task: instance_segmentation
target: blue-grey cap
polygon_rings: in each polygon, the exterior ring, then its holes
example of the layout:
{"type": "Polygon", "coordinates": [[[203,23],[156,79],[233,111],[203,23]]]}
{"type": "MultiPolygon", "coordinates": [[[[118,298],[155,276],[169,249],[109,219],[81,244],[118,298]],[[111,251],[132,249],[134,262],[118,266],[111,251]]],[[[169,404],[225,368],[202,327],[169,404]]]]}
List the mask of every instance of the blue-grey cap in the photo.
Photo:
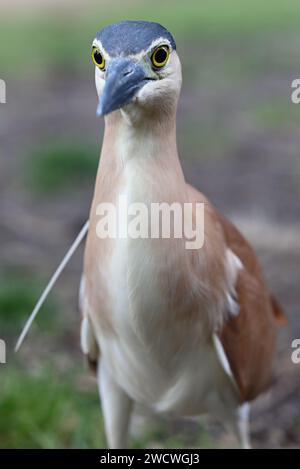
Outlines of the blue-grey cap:
{"type": "Polygon", "coordinates": [[[176,50],[176,44],[173,37],[169,31],[161,25],[155,22],[139,21],[124,21],[106,26],[97,33],[96,38],[100,40],[105,50],[111,57],[134,54],[138,53],[142,50],[147,50],[153,41],[160,38],[164,38],[168,40],[171,45],[172,49],[176,50]]]}

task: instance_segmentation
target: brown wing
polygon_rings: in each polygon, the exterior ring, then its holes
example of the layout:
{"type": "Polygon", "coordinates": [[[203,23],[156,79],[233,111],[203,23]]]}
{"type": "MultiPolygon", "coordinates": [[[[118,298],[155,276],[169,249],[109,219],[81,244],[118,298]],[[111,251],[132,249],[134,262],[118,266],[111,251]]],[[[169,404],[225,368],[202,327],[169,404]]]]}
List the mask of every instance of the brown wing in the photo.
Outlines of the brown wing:
{"type": "Polygon", "coordinates": [[[220,222],[223,228],[226,241],[231,250],[239,257],[243,264],[243,268],[238,277],[236,288],[240,310],[238,317],[232,317],[224,327],[220,336],[223,345],[236,380],[241,392],[242,399],[249,401],[253,399],[261,392],[267,388],[270,383],[272,375],[272,367],[275,355],[276,339],[276,324],[285,322],[285,316],[276,300],[271,296],[264,280],[261,269],[255,254],[249,244],[234,226],[223,216],[219,214],[220,222]]]}

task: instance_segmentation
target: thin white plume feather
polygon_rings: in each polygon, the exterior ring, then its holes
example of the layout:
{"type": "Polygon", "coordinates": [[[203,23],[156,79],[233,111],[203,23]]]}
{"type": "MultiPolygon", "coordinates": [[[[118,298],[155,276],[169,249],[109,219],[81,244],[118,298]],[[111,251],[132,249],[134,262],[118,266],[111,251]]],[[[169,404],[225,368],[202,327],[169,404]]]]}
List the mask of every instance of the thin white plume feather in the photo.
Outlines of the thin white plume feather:
{"type": "Polygon", "coordinates": [[[18,339],[17,343],[15,347],[15,352],[18,352],[22,344],[28,333],[30,328],[36,317],[39,311],[46,299],[56,282],[62,272],[68,263],[82,241],[86,235],[88,231],[89,223],[89,219],[84,225],[77,236],[64,257],[56,270],[52,276],[44,290],[36,304],[23,329],[18,339]]]}

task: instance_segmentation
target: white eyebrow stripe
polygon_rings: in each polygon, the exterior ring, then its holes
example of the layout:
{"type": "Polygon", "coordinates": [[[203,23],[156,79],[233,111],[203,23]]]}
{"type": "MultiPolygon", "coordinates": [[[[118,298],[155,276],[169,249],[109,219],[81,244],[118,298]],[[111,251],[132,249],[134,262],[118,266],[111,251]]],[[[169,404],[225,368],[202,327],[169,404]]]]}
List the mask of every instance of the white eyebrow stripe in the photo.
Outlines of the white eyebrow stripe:
{"type": "Polygon", "coordinates": [[[161,45],[167,45],[171,50],[172,48],[172,46],[169,40],[163,37],[159,37],[161,38],[158,38],[153,41],[152,42],[148,49],[145,51],[146,53],[153,49],[155,47],[161,45]]]}
{"type": "Polygon", "coordinates": [[[100,50],[103,55],[104,59],[107,60],[111,58],[110,56],[105,49],[102,44],[100,40],[96,38],[95,38],[92,44],[92,47],[96,47],[100,50]]]}
{"type": "MultiPolygon", "coordinates": [[[[160,45],[167,45],[172,51],[172,46],[170,42],[167,38],[161,37],[159,37],[152,41],[150,45],[147,49],[143,49],[139,52],[136,54],[130,54],[125,57],[133,58],[138,60],[142,58],[150,52],[156,47],[160,45]]],[[[100,40],[96,38],[95,38],[91,46],[95,46],[100,49],[100,50],[103,54],[105,60],[111,59],[112,58],[105,49],[100,40]]]]}
{"type": "Polygon", "coordinates": [[[148,48],[146,49],[141,50],[139,53],[130,55],[127,57],[133,58],[140,59],[146,55],[150,52],[156,47],[160,45],[167,45],[172,51],[172,47],[170,42],[168,39],[161,37],[152,41],[152,42],[148,48]]]}

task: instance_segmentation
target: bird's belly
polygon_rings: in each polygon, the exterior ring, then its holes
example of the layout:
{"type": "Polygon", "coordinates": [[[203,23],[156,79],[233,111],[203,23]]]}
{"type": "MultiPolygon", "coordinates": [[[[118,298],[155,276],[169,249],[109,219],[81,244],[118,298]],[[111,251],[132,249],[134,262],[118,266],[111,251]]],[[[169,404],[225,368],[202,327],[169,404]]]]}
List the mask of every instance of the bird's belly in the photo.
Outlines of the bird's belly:
{"type": "Polygon", "coordinates": [[[238,400],[231,382],[225,374],[218,360],[212,344],[203,344],[193,349],[183,351],[177,366],[166,367],[161,365],[159,359],[144,346],[140,344],[138,338],[132,337],[130,342],[122,340],[114,341],[103,340],[101,344],[102,358],[116,381],[134,401],[150,407],[159,412],[177,416],[192,416],[207,413],[219,415],[236,406],[238,400]]]}
{"type": "Polygon", "coordinates": [[[114,335],[101,334],[99,338],[102,358],[117,382],[134,401],[153,407],[158,411],[178,415],[195,415],[205,412],[212,412],[217,409],[221,401],[227,400],[228,407],[236,401],[235,392],[218,359],[212,340],[202,335],[193,322],[176,322],[173,318],[173,311],[167,310],[166,298],[160,286],[155,269],[156,260],[151,264],[151,255],[147,251],[147,245],[140,245],[140,249],[132,253],[125,241],[117,243],[108,270],[110,279],[114,279],[110,292],[111,315],[115,331],[114,335]],[[141,258],[146,262],[141,269],[141,258]],[[220,400],[220,392],[224,396],[220,400]]]}

